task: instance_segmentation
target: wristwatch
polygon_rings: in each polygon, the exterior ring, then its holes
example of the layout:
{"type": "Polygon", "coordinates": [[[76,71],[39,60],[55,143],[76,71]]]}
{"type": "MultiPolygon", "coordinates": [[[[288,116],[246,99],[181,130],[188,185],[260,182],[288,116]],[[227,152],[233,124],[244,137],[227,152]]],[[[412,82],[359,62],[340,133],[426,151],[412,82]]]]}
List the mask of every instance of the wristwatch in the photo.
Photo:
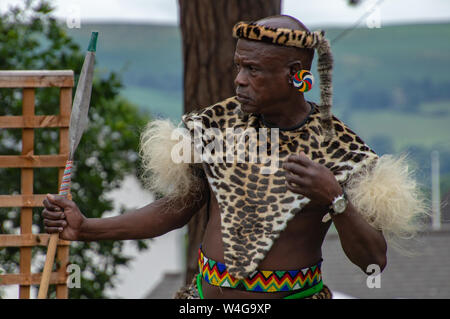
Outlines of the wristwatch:
{"type": "Polygon", "coordinates": [[[341,214],[346,210],[348,203],[347,194],[346,196],[345,190],[342,194],[336,197],[335,197],[330,206],[330,215],[336,216],[337,215],[341,214]]]}

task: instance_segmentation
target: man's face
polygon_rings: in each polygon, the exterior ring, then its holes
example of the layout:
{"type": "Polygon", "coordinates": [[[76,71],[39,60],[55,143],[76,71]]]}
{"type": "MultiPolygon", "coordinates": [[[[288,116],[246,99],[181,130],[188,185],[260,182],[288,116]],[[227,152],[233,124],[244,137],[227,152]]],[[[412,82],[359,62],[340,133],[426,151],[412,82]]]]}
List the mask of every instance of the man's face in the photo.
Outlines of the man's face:
{"type": "Polygon", "coordinates": [[[269,44],[239,39],[235,51],[234,61],[237,68],[237,74],[235,79],[236,93],[238,101],[242,104],[242,111],[249,113],[272,114],[280,111],[275,109],[278,102],[288,98],[292,88],[289,84],[289,69],[286,65],[285,55],[281,53],[281,48],[269,44]]]}

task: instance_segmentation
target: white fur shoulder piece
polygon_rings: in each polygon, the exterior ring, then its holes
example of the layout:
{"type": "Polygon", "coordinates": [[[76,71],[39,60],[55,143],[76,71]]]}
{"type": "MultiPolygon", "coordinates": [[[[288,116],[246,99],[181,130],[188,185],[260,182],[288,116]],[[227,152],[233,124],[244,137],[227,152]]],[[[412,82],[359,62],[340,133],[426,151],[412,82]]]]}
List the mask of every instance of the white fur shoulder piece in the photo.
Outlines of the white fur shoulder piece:
{"type": "Polygon", "coordinates": [[[146,188],[152,191],[155,191],[169,197],[184,197],[190,193],[196,191],[200,185],[201,177],[194,174],[193,167],[186,161],[173,160],[173,155],[174,150],[190,148],[190,136],[187,136],[184,130],[178,128],[169,120],[154,120],[148,123],[141,135],[140,142],[140,153],[143,169],[142,179],[144,180],[146,188]],[[183,143],[189,143],[189,145],[183,145],[183,143]]]}
{"type": "Polygon", "coordinates": [[[395,157],[391,155],[382,155],[371,168],[366,168],[350,179],[345,188],[350,201],[355,207],[360,212],[370,225],[382,231],[386,238],[393,246],[398,248],[398,239],[408,239],[413,237],[418,231],[423,223],[425,215],[429,215],[429,211],[422,194],[408,164],[405,156],[395,157]]]}

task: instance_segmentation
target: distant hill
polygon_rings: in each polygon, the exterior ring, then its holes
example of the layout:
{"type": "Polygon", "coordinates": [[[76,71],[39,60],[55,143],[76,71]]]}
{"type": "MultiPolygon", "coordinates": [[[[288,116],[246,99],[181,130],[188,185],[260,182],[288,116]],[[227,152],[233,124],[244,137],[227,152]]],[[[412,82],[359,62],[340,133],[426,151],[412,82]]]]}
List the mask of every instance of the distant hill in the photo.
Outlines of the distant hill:
{"type": "MultiPolygon", "coordinates": [[[[335,42],[332,41],[344,30],[333,28],[325,28],[326,34],[331,41],[335,61],[334,70],[334,113],[342,119],[379,153],[409,151],[419,164],[420,169],[424,175],[428,175],[429,165],[429,150],[440,149],[450,164],[450,45],[450,24],[437,24],[386,26],[379,29],[357,28],[335,42]]],[[[81,29],[68,29],[68,33],[81,45],[86,46],[91,30],[99,30],[99,38],[97,60],[99,73],[103,69],[115,70],[121,73],[125,86],[123,93],[127,98],[158,116],[163,116],[178,121],[182,112],[182,49],[180,33],[178,27],[168,26],[124,24],[83,24],[81,29]]],[[[319,103],[318,84],[306,97],[319,103]]],[[[450,165],[443,164],[441,171],[450,176],[450,165]]],[[[315,63],[312,70],[318,81],[315,63]]]]}
{"type": "Polygon", "coordinates": [[[142,107],[162,116],[168,116],[173,119],[180,118],[182,107],[182,50],[180,33],[178,27],[168,26],[124,24],[98,24],[90,25],[84,23],[80,29],[67,29],[69,34],[83,47],[87,45],[89,37],[91,31],[95,30],[99,31],[99,37],[97,49],[97,65],[99,69],[115,70],[121,74],[125,85],[124,95],[142,107]]]}

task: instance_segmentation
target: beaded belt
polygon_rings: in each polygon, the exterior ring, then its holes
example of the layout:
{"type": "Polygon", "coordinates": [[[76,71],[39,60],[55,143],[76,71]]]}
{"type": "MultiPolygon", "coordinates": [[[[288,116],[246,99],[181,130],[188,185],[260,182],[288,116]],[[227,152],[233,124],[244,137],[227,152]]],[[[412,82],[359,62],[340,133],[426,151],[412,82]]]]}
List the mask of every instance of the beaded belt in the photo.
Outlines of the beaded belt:
{"type": "Polygon", "coordinates": [[[231,276],[226,268],[225,264],[212,260],[204,255],[200,246],[198,262],[200,274],[204,279],[208,283],[215,286],[226,287],[255,292],[269,292],[292,291],[300,292],[307,291],[315,292],[321,289],[323,285],[321,273],[321,265],[322,261],[316,265],[298,270],[280,271],[274,271],[258,270],[253,272],[246,279],[237,279],[231,276]]]}

